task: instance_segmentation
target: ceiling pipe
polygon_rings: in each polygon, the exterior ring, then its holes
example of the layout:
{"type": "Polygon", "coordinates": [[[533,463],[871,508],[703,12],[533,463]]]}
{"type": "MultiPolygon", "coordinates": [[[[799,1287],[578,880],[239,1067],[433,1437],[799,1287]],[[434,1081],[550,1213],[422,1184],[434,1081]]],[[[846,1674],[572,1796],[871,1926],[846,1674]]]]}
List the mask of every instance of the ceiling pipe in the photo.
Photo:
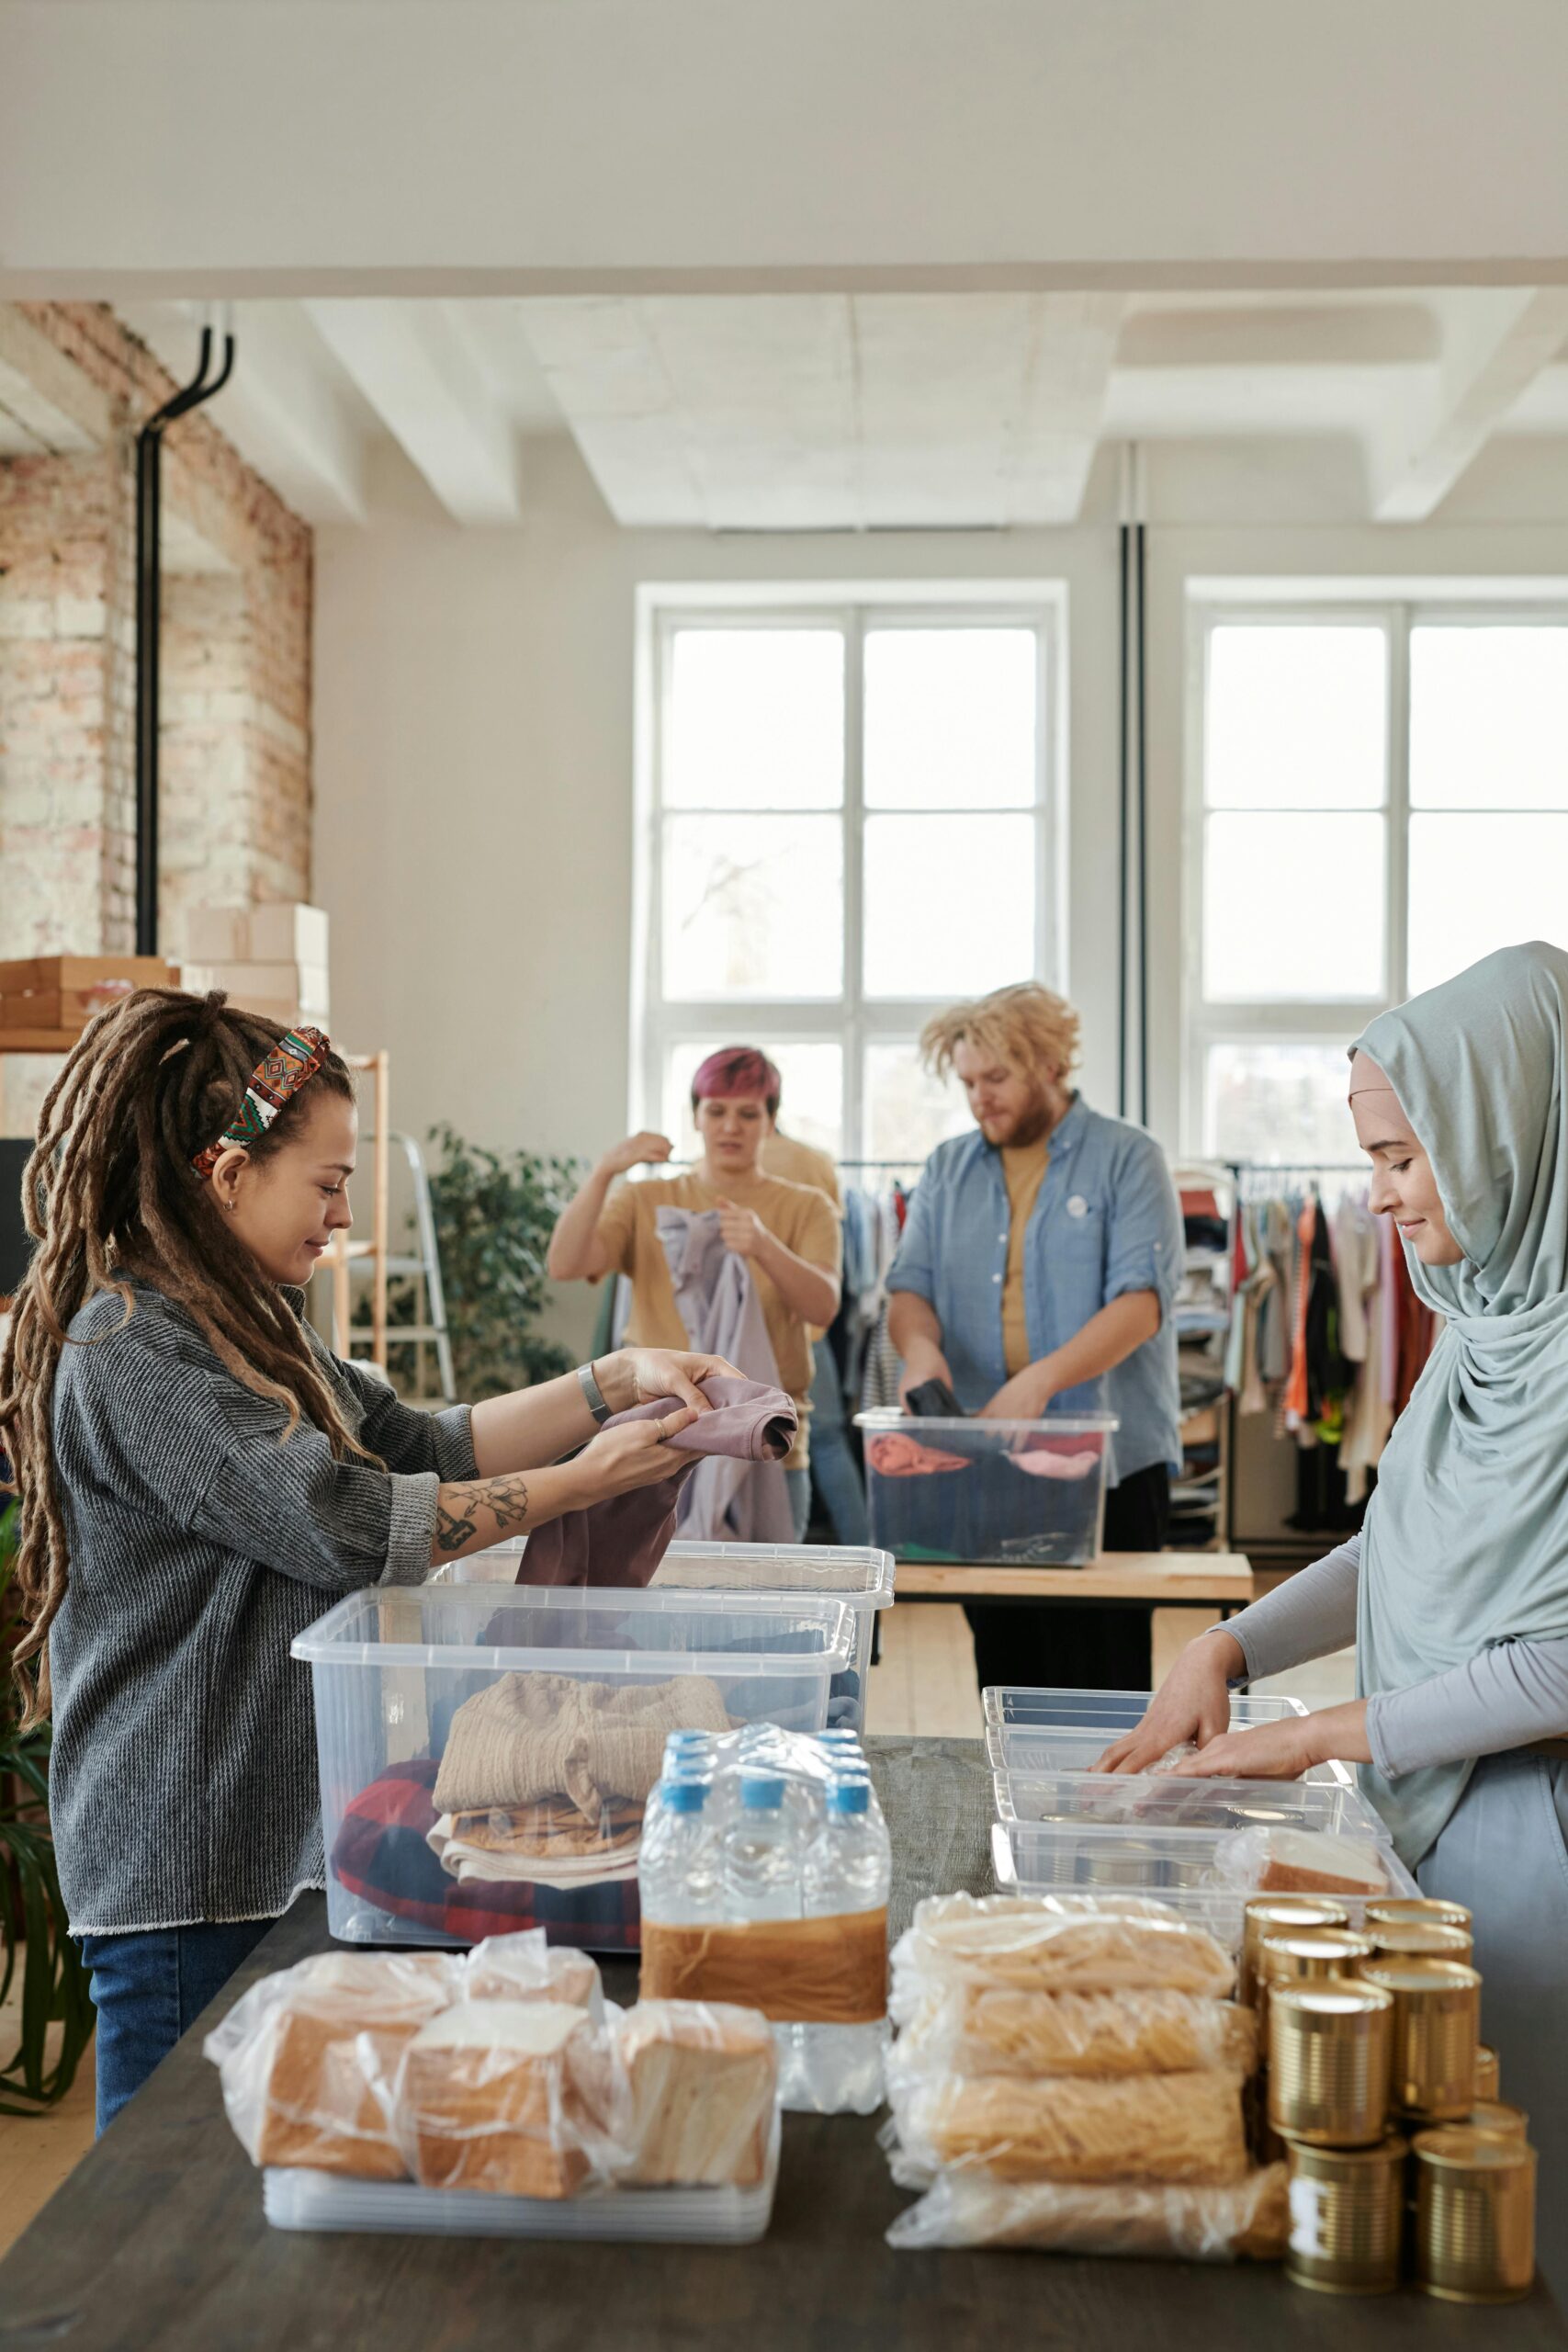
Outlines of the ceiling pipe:
{"type": "Polygon", "coordinates": [[[213,326],[203,326],[196,376],[142,424],[137,441],[136,571],[136,739],[135,953],[152,956],[159,952],[159,764],[161,584],[161,457],[164,433],[171,424],[213,397],[228,382],[235,360],[235,338],[225,325],[220,370],[209,379],[215,338],[213,326]]]}

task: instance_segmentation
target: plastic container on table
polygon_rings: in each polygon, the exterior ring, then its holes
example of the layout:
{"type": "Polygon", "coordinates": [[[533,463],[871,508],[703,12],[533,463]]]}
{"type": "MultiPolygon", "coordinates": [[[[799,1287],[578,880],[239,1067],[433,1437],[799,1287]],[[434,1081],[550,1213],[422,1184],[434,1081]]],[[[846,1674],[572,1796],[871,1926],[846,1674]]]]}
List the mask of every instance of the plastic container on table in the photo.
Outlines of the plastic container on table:
{"type": "Polygon", "coordinates": [[[775,2113],[764,2177],[756,2187],[685,2187],[604,2189],[563,2199],[522,2199],[472,2190],[434,2190],[406,2182],[375,2182],[302,2168],[267,2168],[264,2175],[264,2211],[271,2226],[292,2231],[515,2237],[523,2239],[744,2245],[761,2239],[770,2224],[778,2167],[781,2126],[775,2113]]]}
{"type": "Polygon", "coordinates": [[[997,1818],[1003,1823],[1035,1822],[1082,1826],[1211,1830],[1265,1827],[1308,1830],[1388,1841],[1387,1826],[1356,1789],[1333,1783],[1224,1778],[1186,1779],[1174,1775],[1095,1774],[1077,1770],[1030,1771],[1001,1770],[993,1774],[997,1818]]]}
{"type": "Polygon", "coordinates": [[[1029,1420],[915,1417],[889,1408],[859,1414],[854,1424],[863,1432],[872,1542],[901,1560],[1047,1566],[1082,1566],[1100,1552],[1111,1435],[1120,1424],[1114,1414],[1054,1415],[1029,1420]],[[931,1457],[932,1467],[919,1470],[912,1447],[931,1457]]]}
{"type": "Polygon", "coordinates": [[[570,1588],[477,1586],[371,1588],[351,1594],[294,1640],[291,1655],[311,1666],[327,1868],[328,1924],[344,1942],[451,1945],[542,1924],[554,1940],[597,1951],[636,1951],[639,1941],[634,1851],[621,1850],[610,1879],[555,1888],[513,1875],[504,1884],[447,1876],[431,1844],[435,1777],[457,1708],[505,1676],[536,1673],[617,1687],[656,1685],[687,1674],[712,1680],[732,1724],[765,1721],[807,1733],[826,1729],[832,1681],[849,1670],[857,1640],[854,1614],[836,1598],[570,1588]]]}
{"type": "MultiPolygon", "coordinates": [[[[854,1649],[849,1670],[835,1679],[829,1704],[829,1724],[863,1731],[866,1692],[876,1612],[894,1604],[896,1563],[887,1552],[867,1547],[751,1544],[687,1541],[676,1537],[656,1573],[649,1590],[728,1591],[791,1596],[812,1595],[842,1600],[855,1620],[854,1649]]],[[[430,1581],[453,1584],[526,1582],[525,1564],[527,1538],[524,1536],[446,1566],[430,1581]]]]}
{"type": "MultiPolygon", "coordinates": [[[[1152,1702],[1153,1692],[992,1686],[982,1693],[988,1762],[994,1771],[1026,1773],[1088,1772],[1109,1745],[1138,1726],[1152,1702]]],[[[1229,1728],[1235,1731],[1307,1714],[1305,1704],[1295,1698],[1232,1693],[1229,1728]]],[[[1351,1787],[1353,1779],[1346,1764],[1336,1761],[1312,1767],[1303,1779],[1308,1783],[1351,1787]]]]}
{"type": "MultiPolygon", "coordinates": [[[[1016,1819],[993,1825],[993,1863],[998,1886],[1009,1893],[1132,1894],[1155,1897],[1204,1927],[1233,1950],[1240,1948],[1245,1905],[1259,1889],[1225,1884],[1217,1875],[1221,1851],[1229,1832],[1035,1822],[1016,1819]]],[[[1335,1894],[1332,1899],[1344,1904],[1352,1928],[1363,1927],[1368,1903],[1420,1891],[1391,1847],[1382,1845],[1379,1853],[1389,1884],[1381,1894],[1366,1896],[1335,1894]]]]}

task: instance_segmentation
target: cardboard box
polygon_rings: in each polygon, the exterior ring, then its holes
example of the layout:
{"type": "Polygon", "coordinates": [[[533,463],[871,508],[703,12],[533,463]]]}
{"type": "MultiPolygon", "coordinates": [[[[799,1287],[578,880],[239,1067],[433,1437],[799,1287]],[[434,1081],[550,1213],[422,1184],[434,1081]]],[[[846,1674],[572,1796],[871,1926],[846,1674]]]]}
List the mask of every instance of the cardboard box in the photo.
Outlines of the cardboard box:
{"type": "Polygon", "coordinates": [[[187,953],[193,962],[203,965],[296,964],[314,969],[326,967],[329,960],[329,925],[326,911],[299,902],[283,902],[246,908],[193,908],[186,915],[187,953]]]}
{"type": "Polygon", "coordinates": [[[186,967],[186,985],[195,994],[216,989],[224,991],[236,1005],[252,1010],[285,1003],[290,1020],[297,1013],[309,1020],[324,1021],[330,1017],[330,996],[327,971],[288,963],[220,963],[186,967]]]}
{"type": "Polygon", "coordinates": [[[249,910],[243,908],[197,908],[187,910],[186,921],[186,954],[192,965],[245,961],[249,956],[249,910]]]}
{"type": "Polygon", "coordinates": [[[0,998],[57,992],[89,992],[101,982],[127,982],[133,988],[180,986],[179,968],[159,956],[115,956],[107,955],[55,955],[0,962],[0,998]]]}

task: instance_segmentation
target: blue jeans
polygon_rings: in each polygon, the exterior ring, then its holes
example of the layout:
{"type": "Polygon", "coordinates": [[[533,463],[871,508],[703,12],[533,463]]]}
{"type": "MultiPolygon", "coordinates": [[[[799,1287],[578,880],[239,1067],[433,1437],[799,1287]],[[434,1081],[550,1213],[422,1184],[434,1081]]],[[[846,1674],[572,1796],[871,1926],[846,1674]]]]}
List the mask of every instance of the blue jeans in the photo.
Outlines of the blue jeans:
{"type": "Polygon", "coordinates": [[[784,1474],[790,1505],[795,1523],[795,1539],[797,1544],[803,1541],[809,1521],[811,1491],[811,1473],[807,1469],[786,1469],[784,1474]]]}
{"type": "Polygon", "coordinates": [[[815,1368],[811,1389],[811,1474],[839,1544],[863,1547],[869,1543],[867,1507],[861,1473],[851,1447],[840,1374],[827,1340],[815,1342],[815,1368]]]}
{"type": "Polygon", "coordinates": [[[218,1994],[276,1922],[265,1919],[227,1924],[205,1924],[77,1939],[96,2008],[96,2131],[100,2134],[218,1994]]]}

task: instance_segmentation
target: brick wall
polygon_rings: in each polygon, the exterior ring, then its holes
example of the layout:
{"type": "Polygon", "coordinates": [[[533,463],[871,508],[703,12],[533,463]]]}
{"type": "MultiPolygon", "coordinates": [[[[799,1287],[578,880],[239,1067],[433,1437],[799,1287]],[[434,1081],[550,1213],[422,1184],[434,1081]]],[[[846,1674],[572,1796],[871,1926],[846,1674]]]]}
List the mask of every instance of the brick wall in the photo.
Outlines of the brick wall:
{"type": "MultiPolygon", "coordinates": [[[[140,423],[176,388],[153,356],[103,305],[28,303],[16,314],[98,395],[106,421],[101,447],[81,456],[0,460],[0,865],[6,953],[130,947],[134,929],[134,436],[140,423]]],[[[201,571],[165,574],[161,766],[161,946],[176,957],[184,951],[184,910],[190,905],[309,897],[310,866],[310,673],[311,533],[223,438],[215,407],[175,424],[164,447],[164,506],[200,545],[201,571]]]]}

